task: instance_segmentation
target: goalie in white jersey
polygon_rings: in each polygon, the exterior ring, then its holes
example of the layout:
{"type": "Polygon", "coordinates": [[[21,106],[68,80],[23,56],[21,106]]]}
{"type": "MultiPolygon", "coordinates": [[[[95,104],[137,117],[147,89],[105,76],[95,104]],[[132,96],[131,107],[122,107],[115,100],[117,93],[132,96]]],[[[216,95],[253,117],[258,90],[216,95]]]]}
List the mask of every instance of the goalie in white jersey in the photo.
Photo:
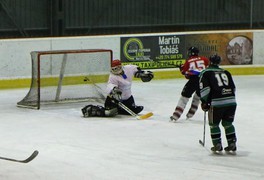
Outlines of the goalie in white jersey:
{"type": "Polygon", "coordinates": [[[111,73],[110,73],[106,91],[107,91],[108,95],[105,101],[104,107],[100,106],[88,105],[82,109],[84,117],[91,117],[96,116],[105,117],[114,116],[117,114],[130,114],[126,111],[118,106],[118,102],[121,102],[136,114],[140,113],[143,109],[143,106],[137,106],[135,103],[134,98],[131,91],[132,81],[134,77],[139,78],[144,82],[149,82],[154,76],[151,71],[145,71],[141,70],[138,66],[134,65],[128,65],[122,66],[121,61],[119,60],[113,60],[111,66],[111,73]]]}

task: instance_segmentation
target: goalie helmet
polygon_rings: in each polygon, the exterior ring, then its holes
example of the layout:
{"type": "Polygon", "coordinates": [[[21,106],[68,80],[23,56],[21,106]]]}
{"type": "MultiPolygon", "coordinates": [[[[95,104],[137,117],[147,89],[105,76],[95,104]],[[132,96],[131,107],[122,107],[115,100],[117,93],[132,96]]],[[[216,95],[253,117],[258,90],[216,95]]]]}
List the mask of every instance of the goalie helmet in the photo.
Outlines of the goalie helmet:
{"type": "Polygon", "coordinates": [[[198,56],[199,52],[199,49],[193,46],[189,48],[188,50],[188,54],[189,58],[191,56],[198,56]]]}
{"type": "Polygon", "coordinates": [[[209,59],[211,63],[211,64],[215,65],[219,65],[221,61],[221,57],[216,54],[215,55],[211,55],[209,59]]]}
{"type": "Polygon", "coordinates": [[[120,60],[116,59],[112,61],[111,66],[111,72],[116,75],[120,75],[121,74],[123,70],[122,69],[122,65],[120,60]]]}

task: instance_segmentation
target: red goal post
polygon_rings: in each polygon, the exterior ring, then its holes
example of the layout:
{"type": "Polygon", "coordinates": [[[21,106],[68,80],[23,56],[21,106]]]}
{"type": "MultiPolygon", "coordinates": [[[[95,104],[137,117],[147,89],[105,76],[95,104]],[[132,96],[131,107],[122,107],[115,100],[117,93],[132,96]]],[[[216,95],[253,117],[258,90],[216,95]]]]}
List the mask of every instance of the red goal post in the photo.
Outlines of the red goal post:
{"type": "Polygon", "coordinates": [[[81,50],[62,50],[40,51],[31,51],[32,70],[32,74],[30,90],[24,98],[16,104],[18,107],[22,107],[40,109],[41,104],[59,103],[66,102],[75,102],[93,100],[102,99],[102,95],[99,95],[98,90],[94,86],[94,82],[98,85],[106,85],[108,79],[113,53],[111,49],[85,49],[81,50]],[[84,81],[85,78],[89,78],[90,81],[84,81]]]}

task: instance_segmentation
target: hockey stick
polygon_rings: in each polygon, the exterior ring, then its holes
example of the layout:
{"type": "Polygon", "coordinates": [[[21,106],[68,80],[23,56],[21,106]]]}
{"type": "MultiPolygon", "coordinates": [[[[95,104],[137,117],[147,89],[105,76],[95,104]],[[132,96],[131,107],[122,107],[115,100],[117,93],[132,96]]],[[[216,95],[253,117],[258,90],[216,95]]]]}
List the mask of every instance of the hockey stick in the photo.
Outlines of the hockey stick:
{"type": "Polygon", "coordinates": [[[122,103],[120,102],[118,102],[119,107],[120,107],[126,111],[132,116],[137,118],[139,120],[143,120],[148,118],[154,115],[152,114],[154,113],[150,112],[142,115],[138,115],[135,113],[130,109],[122,103]]]}
{"type": "Polygon", "coordinates": [[[84,77],[83,81],[86,82],[90,82],[95,88],[99,96],[103,99],[105,99],[105,97],[102,92],[103,92],[102,88],[96,84],[88,77],[84,77]]]}
{"type": "Polygon", "coordinates": [[[0,157],[0,159],[9,161],[23,163],[27,163],[31,161],[37,156],[39,152],[36,150],[26,159],[22,160],[12,159],[13,158],[0,157]]]}
{"type": "MultiPolygon", "coordinates": [[[[132,116],[137,118],[139,120],[147,119],[148,118],[154,115],[152,114],[154,113],[150,112],[142,115],[138,115],[135,113],[130,109],[122,103],[120,102],[118,102],[118,106],[120,107],[126,111],[132,116]]],[[[100,96],[105,98],[102,92],[103,91],[100,86],[99,86],[93,82],[90,78],[86,77],[84,77],[84,81],[88,81],[92,83],[95,87],[100,96]]]]}
{"type": "Polygon", "coordinates": [[[199,140],[199,143],[203,146],[205,146],[205,134],[206,120],[206,110],[204,113],[204,124],[203,137],[203,141],[199,140]]]}

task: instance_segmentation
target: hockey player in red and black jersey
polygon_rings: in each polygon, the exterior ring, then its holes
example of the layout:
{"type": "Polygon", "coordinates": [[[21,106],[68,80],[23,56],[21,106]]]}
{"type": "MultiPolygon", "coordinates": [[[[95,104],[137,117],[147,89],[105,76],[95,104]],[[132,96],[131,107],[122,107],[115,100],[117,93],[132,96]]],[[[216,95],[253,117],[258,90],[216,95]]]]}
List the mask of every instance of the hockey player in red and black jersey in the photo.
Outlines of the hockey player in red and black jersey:
{"type": "Polygon", "coordinates": [[[209,67],[201,72],[200,77],[200,86],[201,102],[202,102],[201,106],[204,111],[208,111],[208,114],[210,130],[213,146],[211,149],[212,151],[217,152],[222,151],[221,132],[219,125],[221,123],[225,130],[225,134],[228,146],[225,149],[225,151],[236,151],[236,137],[235,128],[233,124],[237,104],[235,96],[235,85],[231,74],[226,70],[220,68],[219,65],[221,61],[221,57],[217,55],[212,55],[209,59],[210,63],[209,67]]]}
{"type": "Polygon", "coordinates": [[[199,49],[195,47],[190,47],[188,50],[188,58],[186,61],[180,68],[181,73],[185,76],[188,80],[183,89],[181,93],[181,97],[180,98],[173,114],[170,118],[171,122],[176,122],[180,117],[182,114],[184,110],[186,105],[191,97],[193,96],[192,103],[190,108],[187,114],[186,113],[187,118],[192,118],[195,113],[196,112],[200,102],[199,87],[199,77],[200,72],[208,66],[209,62],[208,58],[201,56],[199,56],[199,49]]]}

